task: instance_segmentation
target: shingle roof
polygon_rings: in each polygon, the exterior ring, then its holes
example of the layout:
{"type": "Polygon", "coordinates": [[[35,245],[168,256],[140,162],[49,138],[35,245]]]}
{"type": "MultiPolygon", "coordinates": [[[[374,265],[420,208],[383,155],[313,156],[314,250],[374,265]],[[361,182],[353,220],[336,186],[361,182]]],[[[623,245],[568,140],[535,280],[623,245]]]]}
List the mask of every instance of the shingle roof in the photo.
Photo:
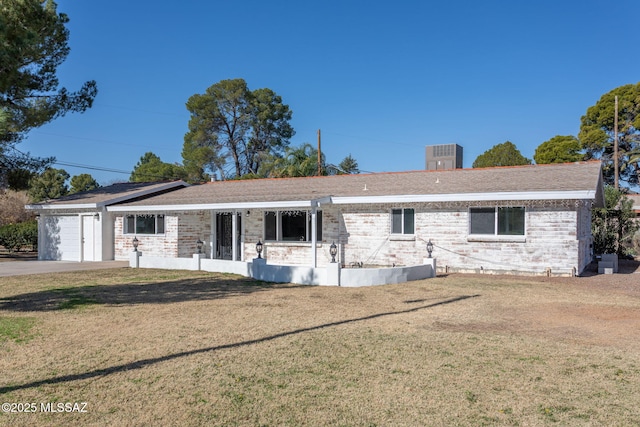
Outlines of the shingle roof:
{"type": "Polygon", "coordinates": [[[77,193],[52,200],[49,200],[38,203],[27,205],[29,209],[36,209],[46,207],[56,207],[60,208],[71,207],[99,207],[158,193],[174,188],[186,186],[185,182],[179,181],[174,182],[132,183],[131,182],[114,184],[85,192],[77,193]]]}
{"type": "Polygon", "coordinates": [[[329,197],[335,201],[341,198],[370,198],[394,196],[427,195],[437,196],[488,193],[507,193],[516,194],[540,192],[592,192],[597,205],[601,196],[601,162],[580,162],[576,163],[475,169],[461,169],[441,171],[418,171],[294,178],[220,181],[200,185],[196,185],[141,200],[123,203],[121,210],[126,207],[245,204],[249,203],[302,202],[329,197]]]}

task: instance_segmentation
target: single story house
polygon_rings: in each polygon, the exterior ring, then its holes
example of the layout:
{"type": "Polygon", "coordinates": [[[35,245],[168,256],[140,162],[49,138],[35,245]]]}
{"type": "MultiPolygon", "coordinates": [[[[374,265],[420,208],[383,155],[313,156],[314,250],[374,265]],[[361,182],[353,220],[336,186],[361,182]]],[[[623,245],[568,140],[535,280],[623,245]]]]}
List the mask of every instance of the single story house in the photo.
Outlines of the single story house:
{"type": "MultiPolygon", "coordinates": [[[[143,196],[115,198],[80,213],[73,210],[66,198],[29,206],[40,211],[42,259],[56,259],[55,239],[74,240],[79,249],[78,227],[91,220],[83,218],[96,210],[103,219],[103,246],[100,259],[129,259],[135,239],[143,256],[171,258],[189,258],[201,248],[205,258],[243,262],[257,258],[256,243],[263,243],[262,257],[270,264],[321,267],[331,263],[330,247],[334,242],[338,248],[337,261],[344,267],[390,267],[422,264],[427,255],[426,245],[431,240],[440,270],[455,271],[567,275],[580,274],[592,260],[591,208],[605,205],[600,161],[577,163],[437,171],[418,171],[295,178],[223,181],[187,186],[182,183],[163,184],[170,186],[143,196]],[[60,215],[78,216],[74,237],[60,237],[67,229],[50,230],[60,224],[60,215]]],[[[88,203],[78,199],[74,210],[88,203]]],[[[85,260],[91,257],[74,255],[76,259],[85,260]]],[[[93,192],[82,196],[91,200],[93,192]]]]}
{"type": "Polygon", "coordinates": [[[165,183],[120,183],[93,190],[25,206],[38,214],[38,260],[93,261],[115,260],[114,217],[107,212],[107,206],[173,190],[188,185],[181,181],[165,183]]]}

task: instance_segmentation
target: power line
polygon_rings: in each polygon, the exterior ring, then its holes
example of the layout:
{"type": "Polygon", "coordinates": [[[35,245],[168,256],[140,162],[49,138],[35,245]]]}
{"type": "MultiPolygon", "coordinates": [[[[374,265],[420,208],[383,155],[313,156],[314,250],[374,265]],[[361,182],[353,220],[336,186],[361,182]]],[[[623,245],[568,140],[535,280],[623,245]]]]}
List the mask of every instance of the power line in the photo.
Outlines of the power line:
{"type": "Polygon", "coordinates": [[[94,170],[101,171],[117,173],[129,175],[131,174],[131,172],[115,169],[108,168],[97,166],[86,165],[67,162],[61,161],[56,161],[52,164],[63,166],[74,167],[84,169],[94,170]]]}
{"type": "MultiPolygon", "coordinates": [[[[125,174],[129,175],[132,172],[117,169],[109,168],[98,166],[87,165],[69,162],[55,160],[53,163],[54,164],[62,166],[75,167],[83,169],[95,170],[109,172],[125,174]]],[[[20,150],[13,146],[7,147],[12,149],[18,153],[23,156],[29,156],[20,150]]]]}

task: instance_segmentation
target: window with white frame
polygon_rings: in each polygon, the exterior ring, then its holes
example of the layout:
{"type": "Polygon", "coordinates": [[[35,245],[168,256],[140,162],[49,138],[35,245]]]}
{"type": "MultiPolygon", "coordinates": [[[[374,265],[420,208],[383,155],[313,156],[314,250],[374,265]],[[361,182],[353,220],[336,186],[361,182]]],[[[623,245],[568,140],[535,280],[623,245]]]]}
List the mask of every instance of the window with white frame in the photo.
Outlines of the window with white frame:
{"type": "MultiPolygon", "coordinates": [[[[296,210],[297,211],[267,211],[264,215],[264,241],[303,241],[308,242],[312,240],[312,212],[296,210]]],[[[322,241],[322,211],[317,211],[316,216],[316,241],[322,241]]]]}
{"type": "Polygon", "coordinates": [[[124,227],[124,234],[165,234],[165,216],[162,214],[131,214],[125,216],[124,227]]]}
{"type": "Polygon", "coordinates": [[[480,208],[470,208],[470,234],[475,235],[495,235],[518,236],[524,236],[525,232],[525,207],[482,207],[480,208]]]}
{"type": "Polygon", "coordinates": [[[415,230],[415,210],[412,208],[405,208],[403,209],[392,209],[391,214],[391,234],[414,234],[415,230]]]}

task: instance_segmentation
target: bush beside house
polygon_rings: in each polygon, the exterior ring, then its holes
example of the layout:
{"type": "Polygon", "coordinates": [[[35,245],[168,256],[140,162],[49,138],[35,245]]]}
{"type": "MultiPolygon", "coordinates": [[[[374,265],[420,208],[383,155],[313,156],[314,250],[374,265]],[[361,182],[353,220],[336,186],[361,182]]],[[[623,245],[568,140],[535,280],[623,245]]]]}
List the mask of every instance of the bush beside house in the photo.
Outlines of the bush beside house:
{"type": "Polygon", "coordinates": [[[37,251],[38,233],[37,220],[14,224],[10,224],[0,227],[0,245],[4,246],[9,252],[15,252],[27,248],[33,251],[37,251]]]}

